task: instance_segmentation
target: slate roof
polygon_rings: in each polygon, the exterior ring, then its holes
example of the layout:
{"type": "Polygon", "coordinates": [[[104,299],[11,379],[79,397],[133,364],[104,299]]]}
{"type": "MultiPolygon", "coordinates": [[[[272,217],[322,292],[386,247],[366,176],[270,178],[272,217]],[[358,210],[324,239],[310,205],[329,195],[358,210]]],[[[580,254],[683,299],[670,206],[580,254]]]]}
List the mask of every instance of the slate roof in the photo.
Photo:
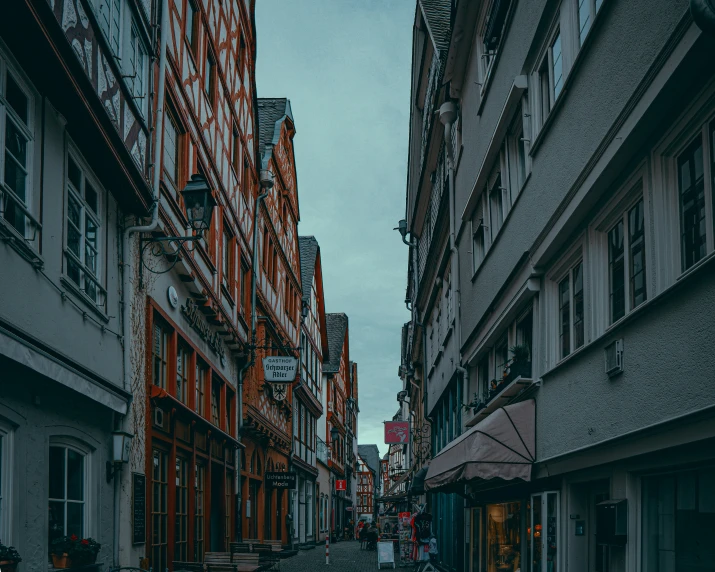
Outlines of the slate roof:
{"type": "Polygon", "coordinates": [[[298,238],[299,244],[301,271],[302,295],[302,301],[307,302],[310,300],[312,283],[315,269],[315,264],[319,247],[318,243],[314,236],[302,236],[298,238]]]}
{"type": "Polygon", "coordinates": [[[265,147],[277,144],[280,136],[280,125],[283,118],[287,116],[294,122],[290,102],[287,98],[258,98],[258,116],[259,138],[260,155],[264,160],[264,164],[267,164],[267,160],[270,156],[271,149],[265,147]]]}
{"type": "Polygon", "coordinates": [[[324,360],[323,367],[323,372],[328,373],[337,373],[340,367],[340,363],[346,331],[348,326],[348,318],[346,314],[342,313],[328,313],[326,316],[326,321],[328,341],[328,360],[324,360]]]}
{"type": "Polygon", "coordinates": [[[366,463],[370,469],[372,469],[376,475],[380,475],[380,460],[379,451],[376,444],[367,444],[365,445],[358,445],[358,453],[366,463]]]}
{"type": "Polygon", "coordinates": [[[419,0],[420,5],[431,36],[436,49],[440,52],[440,58],[445,58],[449,47],[451,36],[451,0],[419,0]]]}

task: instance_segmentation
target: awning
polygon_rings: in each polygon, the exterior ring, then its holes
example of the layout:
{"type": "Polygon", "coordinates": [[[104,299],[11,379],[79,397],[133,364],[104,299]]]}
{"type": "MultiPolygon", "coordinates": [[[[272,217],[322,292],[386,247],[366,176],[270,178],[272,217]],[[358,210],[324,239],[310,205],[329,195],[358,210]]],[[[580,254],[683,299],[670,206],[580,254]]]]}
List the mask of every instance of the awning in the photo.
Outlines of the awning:
{"type": "Polygon", "coordinates": [[[420,495],[425,493],[425,480],[428,472],[429,466],[424,466],[418,471],[417,471],[412,481],[411,486],[409,491],[411,495],[420,495]]]}
{"type": "Polygon", "coordinates": [[[478,479],[484,480],[495,479],[509,480],[518,479],[530,482],[532,465],[535,460],[535,403],[533,399],[500,408],[484,420],[452,442],[433,458],[430,464],[425,481],[425,490],[433,490],[461,484],[478,479]]]}
{"type": "Polygon", "coordinates": [[[394,484],[379,500],[382,501],[398,500],[407,496],[407,492],[396,492],[400,485],[404,483],[414,471],[416,465],[413,465],[409,470],[404,472],[398,479],[394,484]]]}

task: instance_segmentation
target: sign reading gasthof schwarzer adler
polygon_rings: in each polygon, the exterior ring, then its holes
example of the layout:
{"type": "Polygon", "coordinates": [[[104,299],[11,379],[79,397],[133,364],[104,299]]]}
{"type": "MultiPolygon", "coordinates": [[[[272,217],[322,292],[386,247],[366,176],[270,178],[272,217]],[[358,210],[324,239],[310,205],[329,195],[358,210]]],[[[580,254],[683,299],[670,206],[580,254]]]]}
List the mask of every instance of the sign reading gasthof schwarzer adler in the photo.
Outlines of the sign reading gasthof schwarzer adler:
{"type": "Polygon", "coordinates": [[[266,382],[275,382],[284,383],[292,381],[295,379],[297,367],[297,358],[272,356],[263,358],[264,378],[266,382]]]}

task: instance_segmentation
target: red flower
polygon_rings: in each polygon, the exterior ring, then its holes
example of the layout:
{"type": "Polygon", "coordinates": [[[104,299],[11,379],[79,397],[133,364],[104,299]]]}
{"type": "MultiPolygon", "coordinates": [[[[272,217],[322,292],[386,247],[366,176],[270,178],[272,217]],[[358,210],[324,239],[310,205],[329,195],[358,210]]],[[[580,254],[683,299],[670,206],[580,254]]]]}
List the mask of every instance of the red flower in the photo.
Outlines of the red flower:
{"type": "Polygon", "coordinates": [[[74,542],[75,542],[79,539],[78,538],[75,534],[71,535],[70,540],[74,542]]]}
{"type": "Polygon", "coordinates": [[[82,541],[81,539],[81,544],[86,546],[89,545],[89,540],[87,539],[83,539],[82,541]]]}

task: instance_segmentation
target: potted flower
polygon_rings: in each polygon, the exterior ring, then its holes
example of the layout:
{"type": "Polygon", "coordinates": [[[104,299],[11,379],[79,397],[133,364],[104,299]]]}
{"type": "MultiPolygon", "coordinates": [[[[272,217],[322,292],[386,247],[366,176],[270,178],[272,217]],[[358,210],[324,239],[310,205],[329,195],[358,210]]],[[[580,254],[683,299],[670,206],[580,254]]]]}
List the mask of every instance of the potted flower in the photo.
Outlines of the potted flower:
{"type": "Polygon", "coordinates": [[[15,572],[17,565],[22,559],[16,549],[11,546],[6,546],[0,542],[0,569],[4,572],[15,572]]]}
{"type": "Polygon", "coordinates": [[[95,563],[97,554],[102,546],[91,538],[80,539],[78,536],[74,535],[59,537],[52,542],[51,554],[54,568],[61,569],[95,563]]]}
{"type": "Polygon", "coordinates": [[[511,377],[515,378],[519,376],[524,377],[529,377],[531,374],[530,347],[526,344],[519,344],[512,347],[510,350],[512,354],[512,361],[510,368],[511,377]]]}

